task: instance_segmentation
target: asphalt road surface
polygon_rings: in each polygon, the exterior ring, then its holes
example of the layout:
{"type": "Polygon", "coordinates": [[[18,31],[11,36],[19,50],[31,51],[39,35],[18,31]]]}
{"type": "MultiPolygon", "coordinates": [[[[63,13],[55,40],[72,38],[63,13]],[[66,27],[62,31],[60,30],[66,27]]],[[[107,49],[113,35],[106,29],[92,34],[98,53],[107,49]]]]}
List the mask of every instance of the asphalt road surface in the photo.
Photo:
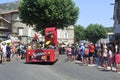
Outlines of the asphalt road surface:
{"type": "Polygon", "coordinates": [[[53,64],[52,65],[47,63],[48,64],[42,64],[38,63],[32,64],[34,63],[27,64],[26,65],[25,60],[17,60],[15,59],[11,62],[7,62],[5,65],[1,64],[0,65],[0,80],[120,80],[120,74],[119,74],[115,72],[109,71],[105,71],[101,69],[97,69],[97,68],[95,65],[94,67],[88,66],[82,66],[79,64],[75,64],[75,62],[74,61],[70,62],[66,62],[65,57],[66,59],[65,55],[60,55],[59,60],[53,64]]]}

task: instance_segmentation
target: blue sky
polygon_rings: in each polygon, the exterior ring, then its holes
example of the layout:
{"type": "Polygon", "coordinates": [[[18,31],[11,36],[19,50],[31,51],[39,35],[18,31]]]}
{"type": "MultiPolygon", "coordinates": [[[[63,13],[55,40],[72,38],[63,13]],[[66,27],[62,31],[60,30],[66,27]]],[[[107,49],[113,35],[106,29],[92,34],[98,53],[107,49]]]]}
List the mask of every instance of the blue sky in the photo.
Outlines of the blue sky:
{"type": "MultiPolygon", "coordinates": [[[[78,8],[79,6],[80,12],[79,17],[76,23],[77,25],[81,25],[85,27],[86,27],[90,24],[92,23],[93,24],[97,24],[95,23],[100,24],[101,24],[105,27],[109,27],[113,26],[113,22],[115,22],[111,19],[113,16],[113,12],[114,6],[112,5],[110,5],[110,3],[114,3],[114,0],[73,0],[75,3],[78,8]]],[[[3,3],[16,1],[18,0],[0,0],[0,3],[3,3]]]]}
{"type": "Polygon", "coordinates": [[[93,24],[97,24],[95,23],[100,24],[101,24],[105,27],[109,27],[113,26],[113,22],[115,22],[111,19],[113,16],[113,12],[114,6],[109,4],[114,3],[115,0],[72,0],[75,1],[76,5],[80,8],[80,11],[79,18],[76,24],[79,24],[85,27],[92,23],[93,24]]]}

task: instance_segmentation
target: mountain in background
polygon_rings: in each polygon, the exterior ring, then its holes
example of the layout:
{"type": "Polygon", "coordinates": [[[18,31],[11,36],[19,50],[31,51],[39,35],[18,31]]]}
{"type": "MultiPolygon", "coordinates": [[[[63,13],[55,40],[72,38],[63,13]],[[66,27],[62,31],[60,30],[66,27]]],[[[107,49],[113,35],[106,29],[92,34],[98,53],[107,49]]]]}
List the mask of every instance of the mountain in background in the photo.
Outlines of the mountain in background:
{"type": "Polygon", "coordinates": [[[18,8],[19,1],[15,1],[15,2],[6,3],[0,4],[0,12],[4,12],[13,10],[17,10],[18,8]]]}

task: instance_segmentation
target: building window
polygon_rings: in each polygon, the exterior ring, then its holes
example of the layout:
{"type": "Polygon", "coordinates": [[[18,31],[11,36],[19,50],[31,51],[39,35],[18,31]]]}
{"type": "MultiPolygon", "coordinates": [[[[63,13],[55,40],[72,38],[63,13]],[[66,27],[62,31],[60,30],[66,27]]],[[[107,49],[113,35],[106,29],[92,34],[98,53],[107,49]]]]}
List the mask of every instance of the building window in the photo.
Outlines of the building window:
{"type": "Polygon", "coordinates": [[[21,37],[23,34],[23,27],[19,27],[18,29],[18,33],[21,37]]]}
{"type": "Polygon", "coordinates": [[[64,36],[65,39],[68,39],[68,33],[65,33],[64,36]]]}

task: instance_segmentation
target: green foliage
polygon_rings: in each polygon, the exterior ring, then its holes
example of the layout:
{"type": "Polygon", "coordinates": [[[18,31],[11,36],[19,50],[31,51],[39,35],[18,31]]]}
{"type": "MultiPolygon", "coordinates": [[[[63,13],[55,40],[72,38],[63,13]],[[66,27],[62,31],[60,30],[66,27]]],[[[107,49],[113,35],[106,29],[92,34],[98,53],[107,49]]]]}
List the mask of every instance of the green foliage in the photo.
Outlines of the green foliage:
{"type": "Polygon", "coordinates": [[[105,29],[102,25],[96,24],[90,24],[86,29],[85,34],[86,32],[86,39],[89,39],[87,40],[94,42],[92,43],[96,43],[99,39],[104,38],[108,37],[107,36],[107,33],[105,29]]]}
{"type": "Polygon", "coordinates": [[[75,39],[77,42],[81,40],[84,40],[85,38],[85,28],[83,26],[79,25],[75,25],[74,30],[75,39]]]}
{"type": "Polygon", "coordinates": [[[113,27],[107,27],[104,29],[108,32],[113,32],[113,27]]]}
{"type": "Polygon", "coordinates": [[[23,20],[21,21],[29,25],[31,25],[33,26],[34,25],[36,30],[41,31],[39,30],[43,30],[47,27],[53,27],[62,28],[66,27],[70,25],[74,25],[78,18],[79,10],[79,8],[75,6],[75,3],[71,0],[25,0],[21,1],[21,2],[19,6],[19,10],[20,18],[23,20]]]}

